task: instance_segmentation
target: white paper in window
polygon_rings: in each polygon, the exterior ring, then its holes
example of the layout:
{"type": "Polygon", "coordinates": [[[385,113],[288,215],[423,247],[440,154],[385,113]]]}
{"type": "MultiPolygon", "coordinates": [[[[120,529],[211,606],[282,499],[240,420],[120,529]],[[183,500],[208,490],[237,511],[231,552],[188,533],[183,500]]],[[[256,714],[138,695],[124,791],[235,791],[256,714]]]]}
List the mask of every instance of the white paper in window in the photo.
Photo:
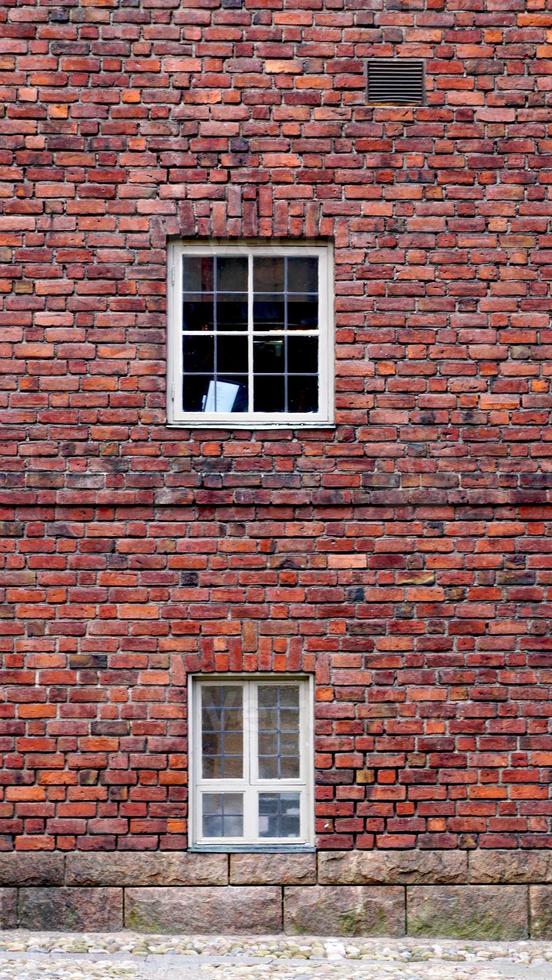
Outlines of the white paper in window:
{"type": "Polygon", "coordinates": [[[205,412],[232,412],[239,390],[239,385],[227,382],[217,381],[210,381],[207,394],[204,396],[202,410],[205,412]]]}

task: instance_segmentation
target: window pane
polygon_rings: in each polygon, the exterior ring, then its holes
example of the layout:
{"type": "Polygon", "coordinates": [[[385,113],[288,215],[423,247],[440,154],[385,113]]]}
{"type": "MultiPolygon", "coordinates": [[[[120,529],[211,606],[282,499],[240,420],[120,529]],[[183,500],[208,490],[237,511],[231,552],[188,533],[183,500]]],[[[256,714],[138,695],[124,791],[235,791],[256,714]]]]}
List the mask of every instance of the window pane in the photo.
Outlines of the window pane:
{"type": "Polygon", "coordinates": [[[258,758],[259,778],[264,779],[291,778],[300,778],[299,743],[299,690],[297,686],[260,685],[258,689],[258,758]]]}
{"type": "Polygon", "coordinates": [[[318,257],[288,257],[288,274],[287,287],[289,292],[318,292],[318,257]]]}
{"type": "Polygon", "coordinates": [[[318,411],[318,378],[315,376],[290,376],[288,379],[288,411],[301,413],[314,412],[318,411]]]}
{"type": "Polygon", "coordinates": [[[183,336],[183,365],[184,373],[193,372],[199,372],[212,374],[214,370],[214,338],[211,336],[194,336],[183,336]]]}
{"type": "Polygon", "coordinates": [[[243,689],[237,686],[214,685],[202,687],[202,770],[203,778],[243,778],[243,689]]]}
{"type": "Polygon", "coordinates": [[[214,288],[214,262],[212,256],[183,256],[183,263],[182,267],[183,277],[183,288],[184,292],[212,292],[214,288]]]}
{"type": "Polygon", "coordinates": [[[284,369],[284,338],[272,338],[255,339],[254,344],[254,373],[282,373],[284,369]]]}
{"type": "Polygon", "coordinates": [[[254,381],[254,410],[261,412],[283,412],[285,409],[285,381],[283,376],[257,375],[254,381]]]}
{"type": "Polygon", "coordinates": [[[306,374],[316,374],[318,370],[318,337],[291,336],[287,338],[287,369],[289,373],[306,374]]]}
{"type": "Polygon", "coordinates": [[[302,329],[304,330],[317,329],[318,325],[318,298],[316,295],[300,294],[289,296],[288,303],[288,329],[302,329]]]}
{"type": "Polygon", "coordinates": [[[267,294],[263,296],[255,295],[253,314],[254,316],[254,329],[259,331],[277,329],[282,330],[285,325],[285,306],[284,297],[280,296],[267,294]]]}
{"type": "Polygon", "coordinates": [[[205,405],[210,383],[213,377],[209,375],[186,375],[183,380],[183,410],[191,412],[200,412],[205,410],[205,405]]]}
{"type": "Polygon", "coordinates": [[[296,792],[288,792],[284,793],[259,793],[259,836],[263,838],[297,838],[300,834],[300,794],[296,792]]]}
{"type": "Polygon", "coordinates": [[[217,258],[217,291],[247,291],[248,285],[248,261],[246,256],[235,257],[227,256],[222,256],[217,258]]]}
{"type": "Polygon", "coordinates": [[[201,297],[196,294],[189,294],[184,296],[183,309],[183,331],[208,331],[213,329],[214,321],[214,310],[213,295],[207,294],[201,297]]]}
{"type": "Polygon", "coordinates": [[[217,293],[217,302],[216,306],[217,322],[217,330],[224,331],[247,330],[248,316],[248,305],[246,293],[217,293]]]}
{"type": "Polygon", "coordinates": [[[243,837],[243,793],[204,793],[203,798],[203,812],[202,816],[203,836],[209,838],[220,837],[243,837]]]}
{"type": "Polygon", "coordinates": [[[248,344],[247,337],[223,336],[217,337],[217,370],[218,374],[232,373],[243,373],[247,374],[248,366],[248,344]]]}
{"type": "Polygon", "coordinates": [[[254,259],[253,265],[254,273],[254,288],[255,292],[282,292],[284,289],[284,258],[272,257],[259,257],[254,259]]]}

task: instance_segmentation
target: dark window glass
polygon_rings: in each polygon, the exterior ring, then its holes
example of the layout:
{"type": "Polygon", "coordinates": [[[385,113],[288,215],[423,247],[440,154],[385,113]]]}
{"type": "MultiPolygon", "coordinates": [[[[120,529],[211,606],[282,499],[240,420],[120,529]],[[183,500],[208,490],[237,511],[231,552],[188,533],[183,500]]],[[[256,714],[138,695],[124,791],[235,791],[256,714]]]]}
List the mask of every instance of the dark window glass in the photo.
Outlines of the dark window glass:
{"type": "Polygon", "coordinates": [[[318,337],[313,337],[296,336],[287,338],[287,369],[289,373],[299,373],[304,374],[311,373],[316,374],[318,371],[318,337]]]}
{"type": "Polygon", "coordinates": [[[285,411],[285,380],[284,376],[257,375],[254,380],[254,410],[260,412],[281,412],[285,411]]]}
{"type": "Polygon", "coordinates": [[[184,297],[183,308],[183,329],[186,331],[199,331],[203,332],[212,330],[214,325],[214,309],[213,296],[208,294],[204,296],[200,296],[196,294],[186,294],[184,297]]]}
{"type": "Polygon", "coordinates": [[[300,413],[309,413],[318,411],[318,378],[315,376],[299,376],[295,375],[288,378],[288,411],[300,413]]]}
{"type": "Polygon", "coordinates": [[[259,836],[263,838],[295,838],[299,836],[300,830],[300,796],[299,792],[274,793],[259,793],[259,836]]]}
{"type": "Polygon", "coordinates": [[[248,262],[247,257],[239,257],[219,256],[217,259],[217,290],[221,292],[232,292],[247,291],[248,285],[248,262]]]}
{"type": "Polygon", "coordinates": [[[312,330],[317,328],[318,324],[318,299],[316,295],[301,294],[297,294],[289,297],[287,308],[287,325],[290,330],[298,329],[305,330],[312,330]]]}
{"type": "Polygon", "coordinates": [[[218,331],[238,331],[247,330],[248,316],[248,311],[247,294],[217,293],[216,315],[217,319],[216,323],[218,331]]]}
{"type": "Polygon", "coordinates": [[[289,257],[287,260],[287,268],[288,272],[287,281],[287,286],[288,292],[318,292],[318,259],[315,257],[289,257]]]}
{"type": "Polygon", "coordinates": [[[214,368],[214,336],[205,336],[193,335],[193,336],[183,336],[183,365],[185,373],[195,372],[193,373],[201,372],[213,374],[214,368]]]}
{"type": "Polygon", "coordinates": [[[253,261],[253,283],[255,292],[283,292],[285,287],[285,261],[283,257],[255,257],[253,261]]]}
{"type": "Polygon", "coordinates": [[[212,292],[214,289],[214,260],[212,256],[183,256],[183,263],[182,267],[183,277],[183,292],[212,292]]]}
{"type": "Polygon", "coordinates": [[[254,342],[254,373],[283,373],[285,365],[284,354],[285,354],[284,347],[285,341],[283,337],[271,339],[270,338],[256,339],[254,342]]]}

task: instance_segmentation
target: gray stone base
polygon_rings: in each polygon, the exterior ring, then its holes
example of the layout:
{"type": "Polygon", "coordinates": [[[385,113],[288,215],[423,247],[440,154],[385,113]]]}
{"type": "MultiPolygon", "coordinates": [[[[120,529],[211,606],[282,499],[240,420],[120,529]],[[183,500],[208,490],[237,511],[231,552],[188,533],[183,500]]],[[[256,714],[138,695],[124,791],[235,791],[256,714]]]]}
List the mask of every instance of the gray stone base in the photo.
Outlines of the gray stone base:
{"type": "Polygon", "coordinates": [[[552,939],[552,851],[482,851],[393,851],[321,852],[317,854],[275,854],[109,853],[84,852],[40,854],[0,853],[0,929],[14,928],[85,931],[115,931],[123,928],[160,933],[288,934],[442,937],[487,940],[532,938],[552,939]]]}

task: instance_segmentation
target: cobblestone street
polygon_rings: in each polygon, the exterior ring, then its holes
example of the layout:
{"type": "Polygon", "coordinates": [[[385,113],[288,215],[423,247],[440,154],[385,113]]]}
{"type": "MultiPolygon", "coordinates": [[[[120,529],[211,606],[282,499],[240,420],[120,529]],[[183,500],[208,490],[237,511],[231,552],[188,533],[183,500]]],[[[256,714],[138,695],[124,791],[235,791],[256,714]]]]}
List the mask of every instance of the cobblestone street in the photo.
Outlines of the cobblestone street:
{"type": "Polygon", "coordinates": [[[523,980],[552,980],[552,943],[526,941],[491,943],[460,941],[361,939],[306,937],[227,937],[147,936],[130,932],[107,934],[34,933],[18,931],[0,933],[0,979],[7,980],[100,980],[107,977],[128,980],[201,980],[250,978],[254,980],[311,980],[315,978],[385,980],[501,980],[508,977],[523,980]]]}

